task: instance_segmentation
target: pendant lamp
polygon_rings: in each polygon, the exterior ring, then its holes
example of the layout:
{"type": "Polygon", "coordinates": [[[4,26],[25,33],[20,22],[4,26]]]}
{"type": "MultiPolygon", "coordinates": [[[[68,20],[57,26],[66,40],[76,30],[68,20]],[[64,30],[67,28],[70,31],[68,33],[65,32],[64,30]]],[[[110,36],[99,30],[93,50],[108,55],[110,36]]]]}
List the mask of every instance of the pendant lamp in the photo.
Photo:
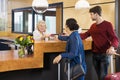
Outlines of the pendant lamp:
{"type": "Polygon", "coordinates": [[[90,6],[90,5],[87,0],[78,0],[75,5],[75,9],[76,9],[89,8],[90,6]]]}
{"type": "Polygon", "coordinates": [[[32,5],[33,10],[38,13],[43,13],[47,10],[48,6],[48,1],[46,0],[33,0],[32,5]]]}

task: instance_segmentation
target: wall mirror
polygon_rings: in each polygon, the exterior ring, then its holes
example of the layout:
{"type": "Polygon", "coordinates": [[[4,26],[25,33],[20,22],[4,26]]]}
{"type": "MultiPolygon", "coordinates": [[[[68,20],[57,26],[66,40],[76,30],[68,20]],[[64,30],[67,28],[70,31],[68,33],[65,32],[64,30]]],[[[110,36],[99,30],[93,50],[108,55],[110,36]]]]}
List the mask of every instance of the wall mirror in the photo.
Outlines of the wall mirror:
{"type": "Polygon", "coordinates": [[[21,8],[13,9],[12,12],[12,32],[16,33],[31,34],[32,34],[32,33],[36,28],[36,24],[39,22],[37,21],[44,20],[46,21],[47,28],[47,32],[51,34],[58,34],[62,32],[63,30],[63,4],[64,3],[60,2],[58,3],[49,4],[49,6],[46,12],[42,14],[38,13],[35,12],[32,8],[32,7],[21,8]]]}

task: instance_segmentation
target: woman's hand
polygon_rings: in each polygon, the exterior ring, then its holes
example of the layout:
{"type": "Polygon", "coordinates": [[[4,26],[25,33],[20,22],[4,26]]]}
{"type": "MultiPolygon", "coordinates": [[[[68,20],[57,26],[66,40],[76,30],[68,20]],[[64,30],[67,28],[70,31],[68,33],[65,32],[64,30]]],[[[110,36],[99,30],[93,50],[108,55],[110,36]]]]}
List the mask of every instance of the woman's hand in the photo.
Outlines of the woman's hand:
{"type": "Polygon", "coordinates": [[[58,37],[58,35],[54,35],[54,40],[59,40],[58,37]]]}
{"type": "Polygon", "coordinates": [[[50,34],[45,34],[45,37],[48,37],[46,38],[50,37],[50,34]]]}
{"type": "Polygon", "coordinates": [[[54,58],[53,63],[54,64],[59,63],[59,62],[62,58],[61,54],[60,56],[59,54],[58,56],[54,58]]]}

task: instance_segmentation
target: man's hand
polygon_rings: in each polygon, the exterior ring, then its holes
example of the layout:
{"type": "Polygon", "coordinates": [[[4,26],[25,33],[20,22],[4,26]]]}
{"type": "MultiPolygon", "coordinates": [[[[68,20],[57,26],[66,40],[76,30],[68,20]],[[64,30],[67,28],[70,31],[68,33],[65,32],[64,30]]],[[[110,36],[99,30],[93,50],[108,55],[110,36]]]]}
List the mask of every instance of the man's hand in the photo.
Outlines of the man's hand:
{"type": "Polygon", "coordinates": [[[109,49],[107,49],[106,53],[109,55],[116,54],[116,51],[112,45],[109,49]]]}

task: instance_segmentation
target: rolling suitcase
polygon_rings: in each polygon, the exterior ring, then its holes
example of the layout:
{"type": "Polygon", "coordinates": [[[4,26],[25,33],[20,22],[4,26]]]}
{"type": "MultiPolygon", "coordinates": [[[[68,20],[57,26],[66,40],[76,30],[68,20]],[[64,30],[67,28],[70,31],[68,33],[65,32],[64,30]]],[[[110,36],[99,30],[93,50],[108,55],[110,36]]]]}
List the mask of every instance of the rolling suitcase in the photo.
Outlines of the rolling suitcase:
{"type": "MultiPolygon", "coordinates": [[[[68,69],[67,80],[70,80],[70,64],[69,62],[67,68],[68,66],[68,69]]],[[[60,70],[61,72],[60,67],[60,63],[58,63],[58,80],[60,80],[60,70]]]]}
{"type": "Polygon", "coordinates": [[[112,74],[108,74],[105,78],[104,80],[120,80],[120,72],[119,72],[112,74]]]}

